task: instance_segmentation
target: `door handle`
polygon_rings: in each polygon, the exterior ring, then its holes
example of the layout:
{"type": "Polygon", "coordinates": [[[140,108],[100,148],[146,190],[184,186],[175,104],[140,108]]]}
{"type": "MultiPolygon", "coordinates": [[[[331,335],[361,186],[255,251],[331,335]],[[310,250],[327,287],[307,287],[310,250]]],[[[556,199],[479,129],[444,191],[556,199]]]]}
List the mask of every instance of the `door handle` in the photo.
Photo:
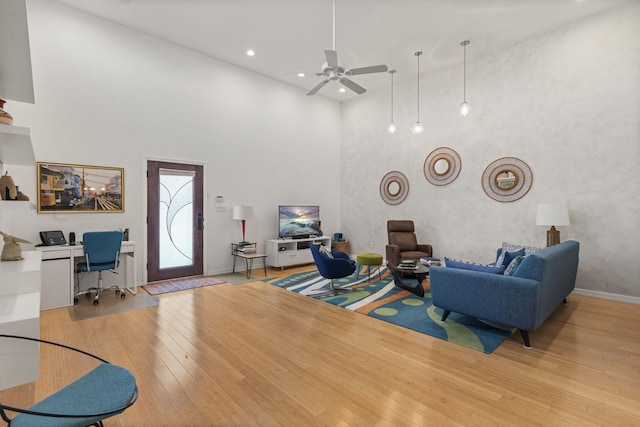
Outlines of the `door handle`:
{"type": "Polygon", "coordinates": [[[197,223],[196,227],[198,231],[200,231],[204,229],[204,219],[202,213],[198,213],[197,216],[197,223]]]}

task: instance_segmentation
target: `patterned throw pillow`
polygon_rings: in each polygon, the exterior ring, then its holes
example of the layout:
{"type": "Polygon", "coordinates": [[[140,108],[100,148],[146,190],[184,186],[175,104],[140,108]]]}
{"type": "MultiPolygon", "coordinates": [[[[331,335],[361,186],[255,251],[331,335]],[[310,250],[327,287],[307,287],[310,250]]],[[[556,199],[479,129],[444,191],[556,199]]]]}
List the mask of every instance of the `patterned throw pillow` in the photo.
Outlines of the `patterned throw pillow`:
{"type": "Polygon", "coordinates": [[[486,265],[456,260],[444,257],[446,267],[451,268],[456,268],[483,272],[495,274],[503,274],[505,270],[505,267],[500,265],[486,265]]]}
{"type": "Polygon", "coordinates": [[[525,251],[525,256],[529,255],[537,251],[543,249],[541,248],[522,245],[518,245],[505,242],[502,243],[502,248],[503,252],[506,251],[512,252],[520,249],[524,249],[525,251]]]}
{"type": "Polygon", "coordinates": [[[522,261],[525,257],[521,255],[520,256],[516,256],[509,264],[506,268],[504,272],[505,277],[506,276],[513,276],[513,275],[522,261]]]}
{"type": "Polygon", "coordinates": [[[319,251],[324,254],[329,258],[334,258],[332,254],[324,245],[320,245],[319,251]]]}

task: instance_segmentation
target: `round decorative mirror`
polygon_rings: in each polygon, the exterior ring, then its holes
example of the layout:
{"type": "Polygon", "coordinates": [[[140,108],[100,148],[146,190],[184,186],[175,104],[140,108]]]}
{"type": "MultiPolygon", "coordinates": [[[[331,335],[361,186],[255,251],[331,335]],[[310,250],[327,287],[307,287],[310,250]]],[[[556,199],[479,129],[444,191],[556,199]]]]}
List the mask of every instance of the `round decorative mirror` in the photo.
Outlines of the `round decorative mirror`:
{"type": "Polygon", "coordinates": [[[518,178],[516,174],[510,170],[506,169],[497,173],[495,180],[495,184],[502,190],[509,190],[515,187],[518,183],[518,178]]]}
{"type": "Polygon", "coordinates": [[[519,159],[511,157],[505,157],[496,160],[487,166],[482,176],[482,187],[486,194],[493,199],[500,202],[512,202],[525,196],[532,186],[533,176],[532,171],[526,163],[519,159]]]}
{"type": "Polygon", "coordinates": [[[444,175],[449,171],[450,167],[449,161],[444,158],[439,158],[434,164],[433,168],[435,173],[436,174],[440,176],[444,175]]]}
{"type": "Polygon", "coordinates": [[[393,197],[396,197],[400,192],[401,188],[400,184],[396,181],[390,181],[387,186],[387,193],[393,197]]]}
{"type": "Polygon", "coordinates": [[[393,171],[386,174],[383,178],[380,184],[380,194],[382,198],[387,204],[394,205],[399,204],[405,199],[408,194],[409,188],[408,180],[405,175],[397,171],[393,171]]]}
{"type": "Polygon", "coordinates": [[[445,147],[440,147],[433,150],[426,159],[423,168],[425,177],[431,184],[439,186],[447,185],[455,180],[459,174],[461,169],[461,161],[457,152],[451,148],[445,147]]]}

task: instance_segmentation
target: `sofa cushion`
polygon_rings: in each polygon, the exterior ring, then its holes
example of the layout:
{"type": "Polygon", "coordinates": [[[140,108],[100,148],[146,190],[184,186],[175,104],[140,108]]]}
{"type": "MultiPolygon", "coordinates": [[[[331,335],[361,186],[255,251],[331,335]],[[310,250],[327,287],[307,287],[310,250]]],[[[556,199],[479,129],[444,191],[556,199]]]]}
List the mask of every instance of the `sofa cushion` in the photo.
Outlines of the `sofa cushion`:
{"type": "Polygon", "coordinates": [[[519,255],[514,258],[505,269],[504,274],[506,276],[512,276],[515,272],[522,261],[525,257],[521,255],[519,255]]]}
{"type": "Polygon", "coordinates": [[[505,266],[491,265],[486,265],[456,260],[444,257],[446,267],[451,268],[456,268],[477,271],[495,274],[503,274],[505,270],[505,266]]]}

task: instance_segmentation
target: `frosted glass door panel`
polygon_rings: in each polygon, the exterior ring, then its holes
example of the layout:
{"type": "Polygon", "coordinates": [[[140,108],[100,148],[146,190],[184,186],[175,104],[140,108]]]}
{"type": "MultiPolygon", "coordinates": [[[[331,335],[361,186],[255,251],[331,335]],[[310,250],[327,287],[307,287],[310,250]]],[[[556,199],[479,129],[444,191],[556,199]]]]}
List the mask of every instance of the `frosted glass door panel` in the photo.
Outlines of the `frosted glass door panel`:
{"type": "Polygon", "coordinates": [[[159,234],[160,244],[159,265],[161,269],[188,266],[193,265],[193,231],[195,226],[193,222],[193,185],[195,173],[187,171],[160,169],[160,175],[159,234]]]}

